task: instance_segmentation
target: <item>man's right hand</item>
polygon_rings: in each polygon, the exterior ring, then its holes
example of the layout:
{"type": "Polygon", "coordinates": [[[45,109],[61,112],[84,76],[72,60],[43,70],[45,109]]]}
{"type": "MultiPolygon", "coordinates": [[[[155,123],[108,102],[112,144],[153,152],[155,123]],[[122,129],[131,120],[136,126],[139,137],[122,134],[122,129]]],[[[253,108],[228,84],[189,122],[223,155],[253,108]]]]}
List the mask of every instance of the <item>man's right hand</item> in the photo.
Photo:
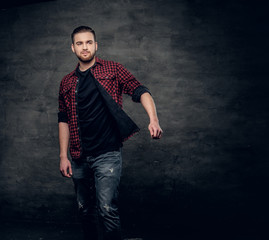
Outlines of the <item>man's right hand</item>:
{"type": "Polygon", "coordinates": [[[72,177],[72,170],[71,163],[67,157],[61,157],[60,160],[60,171],[63,177],[68,177],[68,178],[72,177]]]}

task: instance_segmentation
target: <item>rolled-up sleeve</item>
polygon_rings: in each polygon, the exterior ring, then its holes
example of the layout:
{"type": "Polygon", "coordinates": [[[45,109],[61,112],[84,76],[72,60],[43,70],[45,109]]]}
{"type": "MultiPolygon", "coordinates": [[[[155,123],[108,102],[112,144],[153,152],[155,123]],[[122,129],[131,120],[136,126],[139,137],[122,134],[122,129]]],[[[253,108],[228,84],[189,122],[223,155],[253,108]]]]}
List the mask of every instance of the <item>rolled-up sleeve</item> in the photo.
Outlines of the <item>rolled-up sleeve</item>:
{"type": "Polygon", "coordinates": [[[58,123],[61,122],[66,122],[67,123],[68,122],[68,118],[67,113],[63,112],[58,112],[58,123]]]}
{"type": "Polygon", "coordinates": [[[133,92],[132,99],[134,102],[140,102],[140,99],[142,95],[143,94],[147,92],[147,93],[151,94],[148,88],[142,85],[138,86],[133,92]]]}

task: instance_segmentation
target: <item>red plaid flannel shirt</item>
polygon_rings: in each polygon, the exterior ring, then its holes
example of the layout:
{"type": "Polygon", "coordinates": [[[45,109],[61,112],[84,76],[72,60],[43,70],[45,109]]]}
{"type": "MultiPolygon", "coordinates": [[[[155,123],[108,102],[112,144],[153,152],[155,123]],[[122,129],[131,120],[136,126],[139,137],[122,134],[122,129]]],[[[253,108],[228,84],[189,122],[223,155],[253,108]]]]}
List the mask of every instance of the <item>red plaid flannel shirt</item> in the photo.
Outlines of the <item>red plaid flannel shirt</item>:
{"type": "MultiPolygon", "coordinates": [[[[147,88],[141,85],[139,81],[137,81],[133,75],[120,64],[112,61],[108,61],[100,59],[96,57],[96,61],[95,65],[91,69],[92,74],[95,78],[118,105],[122,108],[122,93],[132,96],[133,101],[138,102],[140,101],[140,96],[145,92],[150,92],[147,88]]],[[[70,141],[69,148],[72,159],[78,159],[81,155],[81,146],[79,128],[77,110],[77,86],[78,78],[76,75],[74,70],[63,78],[60,85],[59,96],[59,105],[58,122],[67,122],[69,126],[70,136],[70,141]]]]}

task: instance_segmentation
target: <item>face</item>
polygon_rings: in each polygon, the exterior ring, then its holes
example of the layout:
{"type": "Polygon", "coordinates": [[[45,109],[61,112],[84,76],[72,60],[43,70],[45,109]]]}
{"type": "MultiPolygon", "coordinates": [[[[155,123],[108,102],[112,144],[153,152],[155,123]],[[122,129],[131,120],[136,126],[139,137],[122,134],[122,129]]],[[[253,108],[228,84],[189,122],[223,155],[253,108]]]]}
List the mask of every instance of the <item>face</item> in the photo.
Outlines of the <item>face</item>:
{"type": "Polygon", "coordinates": [[[82,32],[74,35],[74,42],[71,47],[73,52],[74,52],[80,61],[84,63],[89,63],[94,60],[95,55],[97,50],[97,42],[95,42],[93,34],[89,32],[82,32]]]}

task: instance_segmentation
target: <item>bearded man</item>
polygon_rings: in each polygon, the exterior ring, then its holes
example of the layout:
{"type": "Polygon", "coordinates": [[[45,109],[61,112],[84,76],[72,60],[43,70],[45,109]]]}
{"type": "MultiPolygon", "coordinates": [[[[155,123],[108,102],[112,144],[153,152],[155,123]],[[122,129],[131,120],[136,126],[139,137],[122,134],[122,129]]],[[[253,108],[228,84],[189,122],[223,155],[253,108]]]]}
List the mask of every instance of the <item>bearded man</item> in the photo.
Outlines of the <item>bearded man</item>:
{"type": "Polygon", "coordinates": [[[149,117],[149,123],[148,127],[151,137],[155,139],[161,139],[162,130],[159,124],[154,101],[148,89],[139,82],[128,70],[118,63],[101,59],[96,56],[98,46],[94,30],[87,26],[81,26],[73,30],[71,35],[72,43],[71,48],[79,61],[74,71],[65,76],[61,81],[59,95],[59,111],[58,115],[60,155],[60,170],[63,176],[73,179],[79,210],[81,217],[85,240],[95,240],[99,239],[112,240],[121,240],[121,230],[118,203],[118,194],[122,164],[122,156],[121,151],[122,143],[140,129],[122,109],[122,94],[129,94],[134,102],[141,102],[149,117]],[[71,162],[68,158],[68,149],[71,157],[71,162]]]}

